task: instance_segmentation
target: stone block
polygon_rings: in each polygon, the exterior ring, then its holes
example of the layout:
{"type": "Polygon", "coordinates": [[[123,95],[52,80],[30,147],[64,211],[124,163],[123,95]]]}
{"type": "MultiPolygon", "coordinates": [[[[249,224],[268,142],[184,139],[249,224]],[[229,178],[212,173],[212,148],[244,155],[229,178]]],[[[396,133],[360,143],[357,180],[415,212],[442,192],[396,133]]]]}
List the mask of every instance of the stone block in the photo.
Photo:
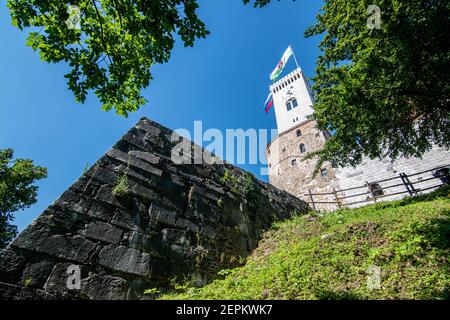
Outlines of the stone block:
{"type": "Polygon", "coordinates": [[[109,224],[102,222],[98,221],[94,221],[89,224],[86,229],[84,234],[88,238],[99,240],[107,242],[114,244],[119,243],[122,238],[123,231],[109,224]]]}
{"type": "Polygon", "coordinates": [[[95,198],[95,200],[99,200],[107,203],[117,207],[123,207],[121,203],[112,193],[113,187],[107,185],[103,185],[99,190],[95,198]]]}
{"type": "Polygon", "coordinates": [[[44,258],[39,261],[35,261],[28,263],[23,272],[21,283],[23,285],[34,287],[43,288],[55,264],[55,263],[44,258]]]}
{"type": "Polygon", "coordinates": [[[148,276],[149,272],[149,267],[150,255],[147,253],[138,251],[138,250],[121,246],[117,246],[111,245],[103,248],[102,249],[99,254],[99,264],[109,269],[140,276],[148,276]]]}
{"type": "Polygon", "coordinates": [[[78,296],[81,292],[81,283],[83,267],[79,265],[63,262],[65,263],[57,263],[54,267],[44,286],[45,291],[60,296],[68,295],[73,296],[78,296]],[[70,271],[69,267],[76,267],[80,268],[79,281],[80,279],[80,288],[74,287],[74,282],[70,277],[74,275],[69,272],[70,271]]]}
{"type": "Polygon", "coordinates": [[[93,242],[86,239],[80,235],[68,235],[54,234],[48,229],[38,223],[35,223],[26,228],[10,245],[14,248],[18,248],[47,254],[51,256],[73,261],[86,262],[96,246],[93,242]]]}
{"type": "Polygon", "coordinates": [[[93,173],[93,178],[103,183],[104,184],[114,185],[116,183],[117,175],[117,174],[106,168],[100,167],[98,167],[93,173]]]}
{"type": "Polygon", "coordinates": [[[153,190],[136,183],[130,183],[129,192],[131,194],[132,194],[136,195],[145,199],[154,200],[158,200],[159,198],[158,194],[153,191],[153,190]]]}
{"type": "Polygon", "coordinates": [[[7,283],[0,282],[0,300],[56,300],[56,297],[42,290],[35,289],[7,283]]]}
{"type": "Polygon", "coordinates": [[[19,255],[14,251],[10,249],[5,249],[0,251],[0,282],[9,282],[14,283],[18,282],[22,273],[23,268],[25,264],[25,259],[19,255]]]}
{"type": "Polygon", "coordinates": [[[90,299],[95,300],[123,300],[126,298],[128,290],[128,284],[126,280],[122,278],[116,276],[93,274],[95,273],[90,273],[88,277],[82,280],[81,285],[81,293],[86,296],[90,299]]]}
{"type": "Polygon", "coordinates": [[[128,153],[126,153],[116,149],[111,149],[107,151],[107,156],[120,161],[128,165],[131,165],[140,170],[142,170],[155,175],[157,176],[161,176],[163,172],[159,169],[150,164],[135,157],[128,153]]]}
{"type": "Polygon", "coordinates": [[[149,152],[135,151],[131,151],[128,153],[135,157],[145,161],[151,164],[157,164],[159,163],[161,158],[149,152]]]}

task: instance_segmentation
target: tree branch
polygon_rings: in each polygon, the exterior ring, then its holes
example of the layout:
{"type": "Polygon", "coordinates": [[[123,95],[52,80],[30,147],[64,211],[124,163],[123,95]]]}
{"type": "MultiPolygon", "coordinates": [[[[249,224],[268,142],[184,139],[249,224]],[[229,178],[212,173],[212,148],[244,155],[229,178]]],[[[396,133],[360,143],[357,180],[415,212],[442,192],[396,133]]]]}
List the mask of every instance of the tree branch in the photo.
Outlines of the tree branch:
{"type": "Polygon", "coordinates": [[[107,46],[104,39],[104,31],[103,26],[102,19],[97,6],[95,2],[95,0],[91,0],[91,1],[93,4],[97,14],[98,19],[100,24],[101,34],[101,40],[107,56],[110,63],[114,65],[109,54],[107,46]]]}

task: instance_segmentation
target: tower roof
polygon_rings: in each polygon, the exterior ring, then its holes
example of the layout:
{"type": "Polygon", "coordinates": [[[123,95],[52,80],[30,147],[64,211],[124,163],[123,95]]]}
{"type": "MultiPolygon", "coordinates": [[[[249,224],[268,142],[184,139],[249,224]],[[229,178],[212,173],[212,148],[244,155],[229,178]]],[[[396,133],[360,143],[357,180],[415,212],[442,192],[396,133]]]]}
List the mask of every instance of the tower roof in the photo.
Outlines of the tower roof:
{"type": "Polygon", "coordinates": [[[270,86],[270,90],[273,91],[273,89],[278,87],[281,86],[289,84],[289,80],[293,81],[295,75],[300,75],[302,72],[299,66],[298,68],[297,68],[286,75],[272,84],[270,86]]]}

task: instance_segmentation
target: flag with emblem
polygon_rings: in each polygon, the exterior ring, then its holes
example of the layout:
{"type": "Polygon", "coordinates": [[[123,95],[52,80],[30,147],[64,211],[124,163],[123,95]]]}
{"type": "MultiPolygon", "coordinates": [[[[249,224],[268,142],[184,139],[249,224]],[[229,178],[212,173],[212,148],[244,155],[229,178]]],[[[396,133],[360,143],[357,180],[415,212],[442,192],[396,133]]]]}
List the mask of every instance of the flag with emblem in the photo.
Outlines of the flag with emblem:
{"type": "Polygon", "coordinates": [[[282,72],[289,59],[293,54],[293,52],[291,46],[289,46],[284,53],[282,57],[277,65],[273,71],[270,76],[271,81],[275,82],[278,79],[282,72]]]}

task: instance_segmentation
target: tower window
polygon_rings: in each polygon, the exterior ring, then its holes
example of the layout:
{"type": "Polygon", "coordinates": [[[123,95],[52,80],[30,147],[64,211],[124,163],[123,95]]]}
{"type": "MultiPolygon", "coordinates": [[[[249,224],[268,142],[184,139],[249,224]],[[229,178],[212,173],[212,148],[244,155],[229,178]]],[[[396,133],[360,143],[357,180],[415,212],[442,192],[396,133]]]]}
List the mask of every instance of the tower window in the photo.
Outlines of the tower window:
{"type": "Polygon", "coordinates": [[[287,111],[290,111],[292,108],[291,102],[289,100],[286,104],[287,111]]]}
{"type": "Polygon", "coordinates": [[[302,136],[302,133],[300,129],[299,128],[296,132],[296,136],[298,137],[302,136]]]}
{"type": "Polygon", "coordinates": [[[321,169],[321,170],[320,172],[322,177],[327,178],[329,176],[328,171],[327,169],[321,169]]]}
{"type": "Polygon", "coordinates": [[[288,112],[289,111],[293,108],[294,108],[298,106],[298,103],[296,99],[294,98],[286,102],[286,107],[288,112]]]}
{"type": "Polygon", "coordinates": [[[301,153],[305,153],[306,152],[306,148],[304,144],[300,144],[299,148],[301,153]]]}
{"type": "Polygon", "coordinates": [[[292,166],[295,166],[297,164],[297,160],[295,159],[294,158],[291,162],[292,166]]]}

